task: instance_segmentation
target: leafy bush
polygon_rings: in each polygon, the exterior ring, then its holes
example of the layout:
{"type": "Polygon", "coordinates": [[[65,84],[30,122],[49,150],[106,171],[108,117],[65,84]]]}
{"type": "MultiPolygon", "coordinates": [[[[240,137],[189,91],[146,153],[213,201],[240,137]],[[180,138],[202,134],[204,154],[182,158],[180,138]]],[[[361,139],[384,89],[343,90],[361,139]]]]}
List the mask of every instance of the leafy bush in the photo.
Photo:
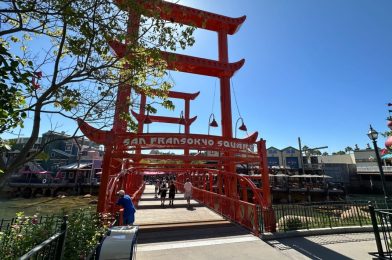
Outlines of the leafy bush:
{"type": "Polygon", "coordinates": [[[296,230],[302,228],[302,223],[301,219],[297,218],[290,218],[286,220],[286,229],[289,230],[296,230]]]}
{"type": "Polygon", "coordinates": [[[278,222],[278,229],[281,230],[296,230],[301,229],[306,227],[306,222],[310,222],[314,221],[314,218],[310,217],[301,216],[293,215],[286,215],[288,216],[281,217],[278,222]]]}
{"type": "Polygon", "coordinates": [[[89,254],[95,247],[101,238],[104,234],[107,228],[107,226],[101,222],[99,215],[95,213],[87,212],[87,213],[80,209],[81,210],[76,211],[69,215],[68,222],[68,226],[65,246],[64,259],[85,259],[89,254]]]}
{"type": "Polygon", "coordinates": [[[30,217],[24,216],[23,212],[21,212],[16,214],[16,219],[14,223],[6,230],[0,233],[0,259],[15,259],[15,258],[23,255],[29,251],[35,246],[41,243],[47,239],[56,232],[58,218],[53,216],[49,216],[45,218],[39,220],[37,215],[30,217]]]}
{"type": "MultiPolygon", "coordinates": [[[[29,217],[23,215],[23,213],[18,213],[15,223],[8,229],[0,233],[0,260],[15,259],[23,255],[59,231],[62,219],[58,216],[51,216],[39,219],[36,215],[29,217]]],[[[65,243],[64,259],[85,259],[95,247],[107,229],[107,223],[100,222],[102,218],[97,214],[80,209],[69,214],[68,219],[67,231],[65,243]]]]}

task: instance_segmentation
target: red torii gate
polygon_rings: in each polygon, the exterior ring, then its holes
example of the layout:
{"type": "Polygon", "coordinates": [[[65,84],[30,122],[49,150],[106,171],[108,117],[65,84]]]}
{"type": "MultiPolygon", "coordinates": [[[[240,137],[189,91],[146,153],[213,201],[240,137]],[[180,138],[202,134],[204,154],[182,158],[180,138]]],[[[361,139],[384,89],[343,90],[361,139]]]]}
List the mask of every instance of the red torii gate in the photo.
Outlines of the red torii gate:
{"type": "MultiPolygon", "coordinates": [[[[158,170],[177,173],[177,186],[181,190],[186,177],[190,177],[195,185],[195,198],[217,211],[258,233],[259,227],[258,212],[263,211],[264,226],[272,232],[275,227],[275,220],[272,212],[265,143],[264,139],[256,142],[257,132],[244,139],[233,138],[232,127],[230,79],[236,71],[242,67],[244,60],[233,63],[229,63],[227,35],[234,34],[245,20],[245,16],[238,18],[231,18],[180,5],[162,1],[136,1],[146,9],[143,15],[150,16],[149,11],[158,12],[161,19],[193,26],[218,32],[219,57],[218,61],[161,51],[168,64],[168,69],[200,75],[216,77],[220,79],[222,136],[200,135],[190,133],[190,126],[198,117],[190,118],[190,101],[195,99],[199,93],[192,94],[170,91],[167,97],[183,99],[185,103],[185,116],[179,118],[148,115],[151,122],[182,124],[185,126],[184,133],[175,134],[161,133],[143,133],[143,125],[147,116],[145,111],[146,97],[142,92],[139,113],[131,111],[139,124],[137,133],[128,133],[126,123],[120,115],[129,112],[129,107],[126,105],[131,93],[131,87],[124,84],[120,85],[118,90],[113,128],[109,131],[98,130],[79,119],[80,130],[90,139],[105,146],[105,150],[97,211],[107,212],[113,209],[116,188],[126,188],[128,193],[132,194],[136,204],[144,188],[143,179],[143,172],[158,170]],[[241,176],[235,173],[235,166],[240,163],[257,164],[261,177],[261,187],[257,188],[246,176],[241,176]],[[184,155],[159,155],[143,154],[142,150],[153,149],[184,149],[184,155]],[[142,159],[162,159],[178,162],[158,165],[150,163],[141,163],[142,159]],[[190,155],[189,150],[206,151],[195,155],[190,155]],[[257,152],[253,152],[254,146],[257,146],[257,152]],[[208,156],[212,152],[216,153],[212,156],[208,156]]],[[[109,44],[119,58],[127,58],[126,46],[136,38],[139,28],[140,16],[127,6],[127,1],[117,1],[119,7],[129,12],[128,40],[124,43],[109,40],[109,44]]]]}

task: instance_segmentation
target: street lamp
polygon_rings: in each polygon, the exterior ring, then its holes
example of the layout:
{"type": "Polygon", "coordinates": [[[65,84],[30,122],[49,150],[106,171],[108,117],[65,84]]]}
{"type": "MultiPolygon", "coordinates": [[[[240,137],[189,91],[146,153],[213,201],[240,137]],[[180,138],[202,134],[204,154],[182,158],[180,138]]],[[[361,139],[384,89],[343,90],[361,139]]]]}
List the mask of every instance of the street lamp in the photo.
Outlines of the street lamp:
{"type": "Polygon", "coordinates": [[[149,111],[147,111],[147,115],[145,117],[143,121],[144,124],[151,124],[152,122],[152,121],[149,116],[149,111]]]}
{"type": "Polygon", "coordinates": [[[389,208],[388,205],[388,200],[386,184],[384,172],[383,171],[381,158],[379,154],[379,150],[377,144],[378,133],[375,129],[374,130],[370,124],[370,128],[368,134],[367,134],[370,140],[372,140],[374,147],[375,153],[377,160],[378,165],[380,173],[383,191],[384,193],[384,197],[387,208],[389,208]]]}
{"type": "Polygon", "coordinates": [[[241,120],[242,123],[238,129],[242,131],[247,131],[247,129],[246,125],[245,125],[242,117],[241,117],[237,119],[235,126],[235,139],[237,136],[237,125],[240,120],[241,120]]]}
{"type": "Polygon", "coordinates": [[[215,117],[213,113],[212,112],[209,118],[208,134],[209,136],[210,131],[210,127],[218,127],[218,123],[216,122],[215,117]],[[212,118],[212,122],[211,120],[212,118]]]}

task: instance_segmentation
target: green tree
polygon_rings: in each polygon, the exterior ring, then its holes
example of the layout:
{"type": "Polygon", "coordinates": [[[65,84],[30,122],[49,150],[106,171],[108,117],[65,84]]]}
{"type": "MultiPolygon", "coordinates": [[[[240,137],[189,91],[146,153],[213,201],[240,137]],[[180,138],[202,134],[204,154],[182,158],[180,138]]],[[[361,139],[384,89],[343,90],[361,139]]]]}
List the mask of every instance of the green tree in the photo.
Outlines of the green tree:
{"type": "Polygon", "coordinates": [[[321,155],[322,154],[320,150],[316,149],[310,151],[311,155],[321,155]]]}
{"type": "Polygon", "coordinates": [[[353,148],[349,146],[348,145],[345,149],[345,153],[346,151],[349,155],[351,151],[352,153],[353,149],[353,148]]]}
{"type": "MultiPolygon", "coordinates": [[[[128,36],[126,26],[134,18],[146,11],[134,1],[127,1],[130,5],[129,12],[122,12],[112,1],[100,0],[64,0],[42,1],[7,0],[0,3],[1,30],[0,35],[0,134],[12,131],[17,126],[23,127],[24,120],[28,118],[33,124],[29,139],[18,155],[12,161],[6,162],[0,159],[0,169],[9,174],[42,151],[30,155],[30,151],[36,142],[41,126],[41,117],[57,115],[70,119],[81,118],[99,128],[109,128],[112,123],[118,85],[126,84],[133,87],[134,92],[142,90],[151,97],[157,96],[162,99],[160,103],[167,108],[173,108],[172,103],[165,99],[172,83],[165,79],[167,64],[161,59],[159,49],[175,51],[178,47],[183,48],[194,43],[192,35],[194,28],[166,22],[159,19],[157,14],[150,13],[151,18],[141,17],[139,34],[128,36]],[[132,59],[119,59],[112,54],[107,42],[110,38],[128,42],[127,52],[132,59]]],[[[135,129],[136,125],[130,118],[123,115],[128,120],[130,130],[135,129]]],[[[132,96],[127,105],[138,106],[132,96]]],[[[0,180],[4,179],[6,175],[1,175],[0,180]]],[[[77,130],[71,136],[76,136],[77,130]]]]}

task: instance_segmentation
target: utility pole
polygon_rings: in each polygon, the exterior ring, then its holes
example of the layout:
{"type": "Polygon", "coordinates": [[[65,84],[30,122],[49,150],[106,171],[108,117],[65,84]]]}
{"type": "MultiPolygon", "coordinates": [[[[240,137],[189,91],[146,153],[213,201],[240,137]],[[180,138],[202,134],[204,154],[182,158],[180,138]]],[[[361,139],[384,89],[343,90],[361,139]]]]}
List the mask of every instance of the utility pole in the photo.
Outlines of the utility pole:
{"type": "MultiPolygon", "coordinates": [[[[327,146],[323,146],[321,147],[309,148],[303,151],[306,153],[306,159],[308,163],[308,154],[310,155],[311,154],[307,152],[310,152],[316,150],[325,149],[329,147],[327,146]]],[[[299,148],[301,161],[302,163],[302,173],[305,174],[304,166],[303,162],[303,158],[302,151],[301,140],[299,136],[298,138],[299,148]]]]}
{"type": "Polygon", "coordinates": [[[302,150],[301,140],[299,136],[298,138],[298,142],[299,146],[300,157],[302,168],[302,173],[305,174],[304,165],[302,150]]]}

